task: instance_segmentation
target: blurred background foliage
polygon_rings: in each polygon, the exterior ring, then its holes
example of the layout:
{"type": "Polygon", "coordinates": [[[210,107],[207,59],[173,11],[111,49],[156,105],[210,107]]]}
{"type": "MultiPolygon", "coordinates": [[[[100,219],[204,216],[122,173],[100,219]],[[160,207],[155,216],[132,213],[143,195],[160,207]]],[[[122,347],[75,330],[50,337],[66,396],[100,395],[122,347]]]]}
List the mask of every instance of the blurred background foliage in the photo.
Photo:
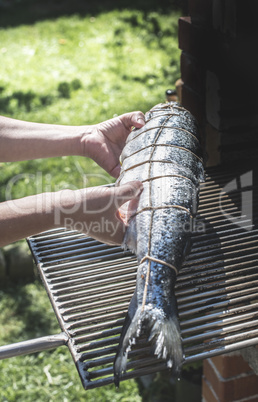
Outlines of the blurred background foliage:
{"type": "MultiPolygon", "coordinates": [[[[164,101],[166,89],[173,88],[176,80],[180,77],[179,62],[180,52],[178,48],[177,35],[178,17],[184,13],[185,0],[135,1],[119,0],[104,0],[92,2],[60,0],[0,0],[0,114],[19,119],[47,123],[74,125],[93,124],[133,110],[146,111],[155,104],[164,101]]],[[[174,382],[165,377],[160,381],[155,379],[155,387],[148,392],[135,380],[123,382],[117,391],[114,385],[84,392],[67,348],[60,348],[52,351],[0,361],[0,401],[115,401],[131,402],[180,400],[179,396],[175,399],[174,382]]],[[[114,181],[92,161],[81,157],[66,157],[0,164],[0,201],[48,191],[103,184],[114,181]]],[[[60,332],[57,322],[42,284],[35,273],[34,281],[6,282],[0,284],[0,345],[60,332]]],[[[4,256],[13,251],[4,249],[4,256]]]]}

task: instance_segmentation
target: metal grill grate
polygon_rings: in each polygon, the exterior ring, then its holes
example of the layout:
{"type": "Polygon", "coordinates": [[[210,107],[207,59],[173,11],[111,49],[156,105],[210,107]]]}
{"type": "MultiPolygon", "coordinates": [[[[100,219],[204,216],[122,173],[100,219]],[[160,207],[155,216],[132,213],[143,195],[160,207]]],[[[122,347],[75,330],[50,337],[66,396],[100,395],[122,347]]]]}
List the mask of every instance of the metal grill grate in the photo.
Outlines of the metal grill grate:
{"type": "MultiPolygon", "coordinates": [[[[251,183],[255,178],[255,173],[247,170],[230,172],[223,170],[209,169],[207,179],[201,189],[199,212],[194,229],[192,251],[178,277],[176,285],[176,291],[186,363],[235,350],[258,343],[258,231],[252,206],[257,202],[255,193],[256,187],[251,183]]],[[[58,229],[30,237],[28,241],[47,291],[81,378],[84,388],[88,389],[108,384],[113,382],[113,362],[123,322],[135,285],[137,265],[135,257],[130,252],[124,252],[118,247],[111,247],[100,243],[77,232],[58,229]]],[[[166,369],[165,363],[151,356],[149,345],[142,339],[137,346],[129,354],[128,370],[124,377],[126,379],[166,369]]]]}

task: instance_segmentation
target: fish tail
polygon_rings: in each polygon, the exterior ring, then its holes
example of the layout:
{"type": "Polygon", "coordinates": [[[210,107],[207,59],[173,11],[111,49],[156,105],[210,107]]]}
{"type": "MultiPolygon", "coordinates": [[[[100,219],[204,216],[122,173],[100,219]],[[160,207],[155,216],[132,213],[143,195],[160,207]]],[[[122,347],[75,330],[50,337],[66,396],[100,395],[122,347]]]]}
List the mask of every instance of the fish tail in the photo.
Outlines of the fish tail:
{"type": "Polygon", "coordinates": [[[141,305],[135,311],[133,318],[127,317],[123,332],[122,332],[118,349],[114,364],[114,381],[117,388],[122,375],[125,374],[128,355],[132,345],[136,343],[136,339],[140,336],[143,328],[148,337],[148,341],[152,341],[154,347],[153,350],[153,354],[159,358],[166,360],[168,368],[171,369],[174,375],[179,374],[183,361],[183,355],[179,324],[177,318],[176,314],[166,315],[163,310],[158,308],[150,309],[146,306],[143,310],[141,305]]]}
{"type": "Polygon", "coordinates": [[[169,315],[153,321],[149,320],[149,328],[150,330],[149,341],[154,340],[154,355],[162,359],[166,360],[168,369],[171,369],[174,375],[179,375],[183,361],[183,356],[182,343],[179,325],[177,317],[174,315],[169,315]]]}

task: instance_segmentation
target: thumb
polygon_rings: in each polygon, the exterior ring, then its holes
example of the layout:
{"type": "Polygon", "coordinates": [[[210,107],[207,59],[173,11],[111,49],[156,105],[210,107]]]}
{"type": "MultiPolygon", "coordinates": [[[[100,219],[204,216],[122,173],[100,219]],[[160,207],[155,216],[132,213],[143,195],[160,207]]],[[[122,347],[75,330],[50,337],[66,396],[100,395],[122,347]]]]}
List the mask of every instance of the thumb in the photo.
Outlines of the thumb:
{"type": "Polygon", "coordinates": [[[144,114],[140,111],[136,111],[138,112],[125,113],[127,114],[122,115],[124,125],[125,125],[127,129],[131,129],[131,127],[134,127],[139,128],[145,125],[145,118],[144,114]]]}
{"type": "Polygon", "coordinates": [[[132,126],[136,126],[134,127],[139,128],[143,126],[144,126],[145,122],[145,117],[143,113],[139,111],[140,112],[135,112],[133,113],[131,118],[132,124],[132,126]]]}
{"type": "Polygon", "coordinates": [[[136,198],[139,197],[143,189],[143,184],[139,181],[132,181],[125,184],[115,188],[115,192],[114,195],[117,209],[122,206],[126,202],[136,198]]]}

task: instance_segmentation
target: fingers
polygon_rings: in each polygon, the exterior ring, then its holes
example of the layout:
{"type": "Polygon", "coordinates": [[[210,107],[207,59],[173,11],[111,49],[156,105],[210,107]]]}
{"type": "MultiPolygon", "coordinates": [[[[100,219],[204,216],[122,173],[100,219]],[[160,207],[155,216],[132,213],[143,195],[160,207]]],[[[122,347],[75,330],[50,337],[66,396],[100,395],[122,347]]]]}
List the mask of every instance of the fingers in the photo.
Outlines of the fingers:
{"type": "Polygon", "coordinates": [[[127,128],[131,128],[133,126],[137,128],[138,128],[142,127],[145,123],[145,118],[144,114],[140,111],[136,111],[138,112],[133,112],[122,115],[121,118],[124,124],[127,128]]]}
{"type": "Polygon", "coordinates": [[[141,112],[134,112],[132,118],[133,125],[132,123],[132,125],[136,127],[137,128],[138,128],[142,127],[145,123],[145,117],[143,113],[141,112]]]}
{"type": "Polygon", "coordinates": [[[116,204],[117,208],[121,207],[126,202],[136,198],[139,197],[143,189],[143,184],[139,181],[131,181],[114,189],[115,193],[116,204]]]}

